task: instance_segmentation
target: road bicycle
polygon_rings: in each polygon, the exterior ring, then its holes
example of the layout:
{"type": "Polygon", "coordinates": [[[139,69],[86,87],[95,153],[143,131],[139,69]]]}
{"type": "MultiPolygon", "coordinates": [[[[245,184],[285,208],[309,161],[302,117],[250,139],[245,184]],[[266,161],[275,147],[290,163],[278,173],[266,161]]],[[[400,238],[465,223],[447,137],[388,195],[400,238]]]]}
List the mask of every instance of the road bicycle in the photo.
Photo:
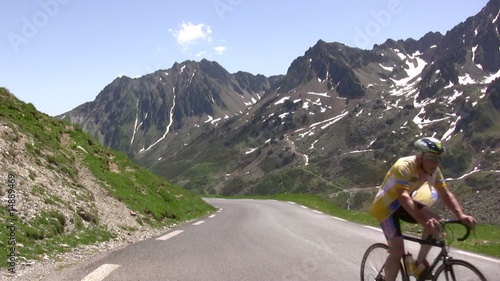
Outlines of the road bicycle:
{"type": "MultiPolygon", "coordinates": [[[[449,245],[445,242],[449,239],[441,238],[420,239],[412,236],[403,235],[404,241],[411,241],[440,248],[441,250],[430,266],[430,270],[426,270],[419,278],[409,275],[407,269],[403,256],[400,263],[400,270],[396,280],[406,281],[415,280],[419,281],[424,280],[445,281],[487,281],[483,274],[475,266],[468,262],[460,259],[455,259],[449,255],[449,245]]],[[[385,281],[384,271],[385,263],[388,253],[388,246],[383,243],[375,243],[367,249],[363,257],[361,265],[361,281],[385,281]]],[[[454,224],[459,224],[465,227],[466,231],[465,235],[457,240],[464,241],[469,235],[471,229],[457,220],[441,220],[441,237],[451,234],[445,225],[454,224]]]]}

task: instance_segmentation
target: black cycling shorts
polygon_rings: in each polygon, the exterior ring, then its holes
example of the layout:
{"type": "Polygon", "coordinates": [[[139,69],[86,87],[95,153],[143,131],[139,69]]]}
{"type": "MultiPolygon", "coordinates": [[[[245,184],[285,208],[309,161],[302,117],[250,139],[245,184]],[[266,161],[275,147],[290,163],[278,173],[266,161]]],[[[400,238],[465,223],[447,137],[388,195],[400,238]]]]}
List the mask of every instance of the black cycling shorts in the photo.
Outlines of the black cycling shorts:
{"type": "MultiPolygon", "coordinates": [[[[406,211],[403,206],[400,206],[393,214],[383,221],[380,224],[386,238],[387,239],[403,236],[402,235],[400,223],[400,219],[406,222],[414,224],[418,222],[406,211]]],[[[420,211],[425,205],[415,201],[413,202],[420,211]]]]}

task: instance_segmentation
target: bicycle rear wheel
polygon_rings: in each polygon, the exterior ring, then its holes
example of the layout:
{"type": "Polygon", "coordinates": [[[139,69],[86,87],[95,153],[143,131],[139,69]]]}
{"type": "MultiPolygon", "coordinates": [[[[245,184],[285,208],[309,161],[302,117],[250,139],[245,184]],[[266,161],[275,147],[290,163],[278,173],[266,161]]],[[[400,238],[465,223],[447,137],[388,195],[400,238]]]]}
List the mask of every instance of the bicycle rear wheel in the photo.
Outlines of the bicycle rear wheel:
{"type": "Polygon", "coordinates": [[[450,259],[443,264],[436,270],[435,275],[434,281],[485,281],[487,280],[481,272],[473,265],[466,261],[457,259],[450,259]]]}
{"type": "MultiPolygon", "coordinates": [[[[385,275],[384,268],[386,259],[388,255],[388,245],[381,243],[375,243],[368,248],[365,253],[362,260],[360,273],[361,275],[361,281],[381,281],[385,280],[385,275]]],[[[403,268],[400,263],[400,272],[396,280],[404,280],[403,268]]]]}

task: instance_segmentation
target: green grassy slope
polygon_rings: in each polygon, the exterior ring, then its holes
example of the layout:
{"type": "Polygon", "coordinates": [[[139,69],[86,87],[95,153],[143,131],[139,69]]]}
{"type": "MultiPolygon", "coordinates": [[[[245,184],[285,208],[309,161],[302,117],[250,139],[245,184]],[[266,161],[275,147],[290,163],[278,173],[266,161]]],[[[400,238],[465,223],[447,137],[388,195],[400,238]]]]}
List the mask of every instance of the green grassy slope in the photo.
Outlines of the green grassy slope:
{"type": "MultiPolygon", "coordinates": [[[[0,158],[2,167],[0,189],[0,196],[3,200],[0,209],[1,224],[0,241],[1,256],[8,256],[5,252],[15,254],[18,260],[39,260],[43,255],[52,256],[79,245],[105,241],[115,237],[116,233],[103,222],[99,210],[105,210],[104,206],[97,206],[96,196],[81,179],[81,170],[85,169],[91,172],[93,182],[102,189],[101,193],[111,197],[119,204],[125,205],[129,212],[122,216],[131,216],[139,227],[159,228],[194,219],[213,211],[213,207],[204,202],[198,195],[177,186],[145,169],[134,164],[122,153],[110,150],[102,146],[75,125],[71,125],[40,112],[31,104],[27,104],[19,100],[5,88],[0,88],[0,158]]],[[[124,224],[121,228],[125,231],[133,231],[138,230],[124,224]]],[[[0,267],[9,267],[4,258],[0,267]]]]}

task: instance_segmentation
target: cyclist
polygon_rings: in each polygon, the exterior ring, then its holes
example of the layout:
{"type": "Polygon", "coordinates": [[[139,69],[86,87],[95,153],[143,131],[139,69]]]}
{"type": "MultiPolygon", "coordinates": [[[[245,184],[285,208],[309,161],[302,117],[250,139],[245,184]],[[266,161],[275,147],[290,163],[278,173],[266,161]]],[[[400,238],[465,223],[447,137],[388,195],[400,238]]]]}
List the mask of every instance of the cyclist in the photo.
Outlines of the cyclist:
{"type": "MultiPolygon", "coordinates": [[[[379,221],[389,247],[389,254],[386,261],[385,272],[386,281],[392,281],[396,279],[399,268],[399,263],[404,254],[404,243],[400,226],[400,220],[412,223],[418,223],[424,227],[422,235],[424,240],[431,235],[435,237],[439,228],[439,216],[429,208],[437,200],[436,196],[428,197],[434,192],[458,219],[470,227],[474,227],[476,223],[475,218],[464,213],[460,204],[452,192],[448,189],[443,176],[438,166],[445,149],[440,140],[430,137],[425,137],[415,141],[414,145],[419,152],[415,155],[399,158],[387,173],[370,209],[371,214],[379,221]]],[[[429,265],[426,258],[431,246],[427,245],[422,245],[416,260],[417,272],[421,273],[429,265]]]]}

